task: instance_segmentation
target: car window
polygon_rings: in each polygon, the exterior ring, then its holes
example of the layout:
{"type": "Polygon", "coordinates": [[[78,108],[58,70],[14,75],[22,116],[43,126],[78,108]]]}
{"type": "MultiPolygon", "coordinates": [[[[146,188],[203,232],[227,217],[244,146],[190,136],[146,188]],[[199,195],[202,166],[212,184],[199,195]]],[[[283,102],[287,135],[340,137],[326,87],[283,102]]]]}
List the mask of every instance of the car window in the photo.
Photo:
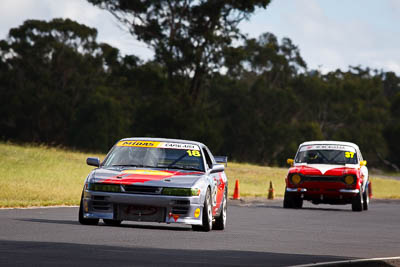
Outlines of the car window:
{"type": "Polygon", "coordinates": [[[296,156],[295,161],[296,163],[319,164],[339,164],[337,165],[346,164],[357,164],[357,154],[355,150],[351,148],[344,147],[339,149],[328,148],[324,149],[317,149],[311,146],[307,148],[300,148],[296,156]]]}
{"type": "Polygon", "coordinates": [[[136,143],[131,142],[126,145],[118,143],[110,152],[103,164],[104,167],[113,167],[117,166],[121,167],[125,166],[142,167],[165,168],[171,168],[192,170],[205,171],[200,148],[198,146],[177,144],[156,142],[136,143]]]}
{"type": "Polygon", "coordinates": [[[211,169],[213,165],[213,163],[208,151],[203,146],[202,150],[203,150],[204,157],[205,155],[206,164],[208,165],[209,169],[211,169]]]}

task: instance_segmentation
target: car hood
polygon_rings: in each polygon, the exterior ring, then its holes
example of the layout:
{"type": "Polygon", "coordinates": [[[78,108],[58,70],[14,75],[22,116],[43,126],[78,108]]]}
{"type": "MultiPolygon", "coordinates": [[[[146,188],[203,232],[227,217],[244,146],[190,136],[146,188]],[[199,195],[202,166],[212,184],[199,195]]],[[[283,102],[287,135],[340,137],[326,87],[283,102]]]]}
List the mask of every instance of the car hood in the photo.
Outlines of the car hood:
{"type": "Polygon", "coordinates": [[[101,183],[114,184],[129,185],[133,184],[140,185],[164,187],[192,187],[200,178],[204,176],[204,172],[177,170],[132,169],[125,169],[121,170],[113,169],[100,168],[93,171],[90,178],[90,183],[101,183]]]}
{"type": "Polygon", "coordinates": [[[358,166],[354,165],[342,165],[320,164],[309,164],[307,165],[300,165],[290,168],[289,173],[299,173],[305,175],[316,175],[337,176],[342,176],[346,174],[350,174],[356,171],[358,166]]]}

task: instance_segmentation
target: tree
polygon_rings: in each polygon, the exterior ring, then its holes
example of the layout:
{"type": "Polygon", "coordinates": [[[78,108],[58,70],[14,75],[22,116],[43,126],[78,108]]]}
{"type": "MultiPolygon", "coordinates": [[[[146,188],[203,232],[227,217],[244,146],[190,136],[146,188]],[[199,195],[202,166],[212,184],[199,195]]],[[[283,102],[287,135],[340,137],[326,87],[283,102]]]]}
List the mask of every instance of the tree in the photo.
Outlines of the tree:
{"type": "Polygon", "coordinates": [[[8,39],[0,42],[1,70],[0,91],[1,99],[1,113],[0,123],[4,137],[21,141],[50,143],[77,146],[89,148],[98,148],[98,143],[102,143],[107,148],[122,134],[124,126],[110,123],[103,123],[99,121],[88,131],[82,131],[82,127],[78,128],[84,118],[91,120],[96,116],[110,116],[121,111],[118,105],[106,105],[111,99],[111,89],[106,86],[108,65],[112,62],[111,58],[116,58],[115,51],[108,46],[96,42],[97,30],[67,19],[54,19],[49,22],[34,20],[26,20],[22,26],[10,30],[8,39]],[[84,142],[82,136],[91,136],[92,143],[84,142]],[[107,133],[107,137],[99,137],[100,129],[107,133]],[[112,132],[106,127],[113,128],[112,132]],[[87,105],[92,108],[86,110],[87,105]],[[97,143],[93,141],[98,137],[97,143]]]}
{"type": "Polygon", "coordinates": [[[185,93],[189,95],[192,102],[196,102],[209,74],[220,69],[223,63],[222,52],[225,47],[232,45],[232,41],[241,37],[238,26],[241,21],[248,18],[257,8],[266,8],[271,0],[203,0],[197,1],[187,0],[87,0],[92,4],[108,11],[113,15],[139,40],[144,42],[155,50],[155,60],[166,67],[170,89],[175,87],[181,81],[180,77],[190,77],[183,89],[185,93]]]}

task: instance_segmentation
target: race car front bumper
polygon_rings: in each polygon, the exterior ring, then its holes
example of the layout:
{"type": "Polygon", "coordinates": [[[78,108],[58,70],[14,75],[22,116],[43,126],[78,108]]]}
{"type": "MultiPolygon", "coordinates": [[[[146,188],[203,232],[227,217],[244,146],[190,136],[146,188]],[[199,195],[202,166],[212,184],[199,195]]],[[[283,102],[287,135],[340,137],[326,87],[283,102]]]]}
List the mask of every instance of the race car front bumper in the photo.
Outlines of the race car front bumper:
{"type": "Polygon", "coordinates": [[[330,183],[330,186],[317,186],[313,185],[309,187],[297,187],[293,188],[287,187],[285,192],[288,194],[294,194],[301,198],[301,199],[310,201],[315,204],[321,204],[319,203],[330,204],[347,204],[352,203],[353,198],[358,194],[359,194],[360,190],[356,188],[346,188],[333,186],[330,183]]]}
{"type": "MultiPolygon", "coordinates": [[[[360,190],[358,189],[339,189],[338,192],[341,193],[358,194],[360,190]]],[[[297,192],[302,193],[307,192],[307,188],[286,188],[286,191],[289,192],[297,192]]]]}
{"type": "Polygon", "coordinates": [[[93,219],[106,219],[151,222],[178,223],[194,225],[202,225],[203,204],[200,200],[200,196],[183,197],[179,196],[156,195],[136,194],[131,194],[104,192],[98,192],[85,190],[82,200],[83,202],[83,214],[84,218],[93,219]]]}

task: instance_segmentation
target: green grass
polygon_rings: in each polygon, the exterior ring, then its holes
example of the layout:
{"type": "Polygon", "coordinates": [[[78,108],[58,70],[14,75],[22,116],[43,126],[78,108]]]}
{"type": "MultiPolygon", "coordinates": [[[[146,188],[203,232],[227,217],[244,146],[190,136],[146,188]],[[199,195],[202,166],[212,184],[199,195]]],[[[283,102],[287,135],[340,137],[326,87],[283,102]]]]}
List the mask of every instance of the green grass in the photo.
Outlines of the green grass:
{"type": "MultiPolygon", "coordinates": [[[[31,145],[18,145],[7,143],[0,143],[0,207],[19,207],[61,205],[78,205],[84,180],[93,167],[86,165],[86,157],[91,156],[96,156],[103,160],[105,154],[89,154],[62,149],[31,145]]],[[[287,168],[279,168],[237,163],[229,163],[226,170],[229,181],[229,194],[233,194],[236,178],[240,183],[240,197],[267,197],[270,180],[274,184],[275,197],[283,197],[285,179],[287,168]]],[[[374,198],[395,198],[400,199],[400,181],[375,177],[372,178],[374,198]]]]}

